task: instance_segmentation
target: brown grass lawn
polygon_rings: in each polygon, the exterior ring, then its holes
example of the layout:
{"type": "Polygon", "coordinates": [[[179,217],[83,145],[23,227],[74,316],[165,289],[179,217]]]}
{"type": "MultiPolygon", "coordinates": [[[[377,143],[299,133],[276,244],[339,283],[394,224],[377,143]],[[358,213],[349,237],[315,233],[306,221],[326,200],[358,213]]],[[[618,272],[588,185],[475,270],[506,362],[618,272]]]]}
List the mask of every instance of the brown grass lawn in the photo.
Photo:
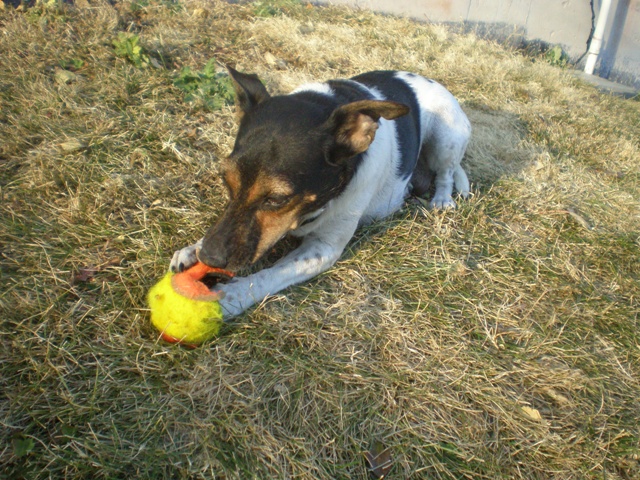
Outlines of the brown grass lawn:
{"type": "Polygon", "coordinates": [[[574,79],[568,71],[469,35],[455,35],[444,27],[338,8],[321,8],[290,0],[270,0],[234,6],[220,1],[140,0],[118,3],[84,0],[71,7],[52,0],[32,8],[0,10],[0,338],[0,478],[234,478],[367,479],[367,454],[377,455],[387,478],[486,479],[640,479],[640,176],[639,172],[640,102],[606,96],[574,79]],[[475,194],[455,211],[433,213],[414,201],[392,218],[361,230],[336,266],[319,278],[276,295],[224,328],[220,337],[193,351],[163,344],[150,324],[144,300],[147,289],[164,273],[174,250],[197,240],[220,211],[225,195],[216,174],[217,160],[229,152],[235,131],[234,108],[225,102],[226,80],[205,66],[210,59],[259,74],[273,93],[282,93],[305,81],[349,76],[372,69],[407,69],[441,81],[458,97],[473,123],[474,137],[465,160],[475,194]]]}

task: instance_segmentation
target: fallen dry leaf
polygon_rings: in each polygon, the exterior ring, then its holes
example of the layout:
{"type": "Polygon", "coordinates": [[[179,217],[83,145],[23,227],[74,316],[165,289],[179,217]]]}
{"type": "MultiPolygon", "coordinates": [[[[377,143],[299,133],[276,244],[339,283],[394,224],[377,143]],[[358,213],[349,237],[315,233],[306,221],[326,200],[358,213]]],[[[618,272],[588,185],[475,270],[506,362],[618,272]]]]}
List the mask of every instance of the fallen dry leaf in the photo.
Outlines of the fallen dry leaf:
{"type": "Polygon", "coordinates": [[[365,457],[369,465],[369,472],[371,477],[379,480],[384,479],[391,469],[392,463],[391,453],[389,448],[385,448],[383,444],[378,441],[374,441],[370,451],[365,452],[365,457]]]}
{"type": "Polygon", "coordinates": [[[56,68],[55,75],[56,82],[61,85],[65,85],[71,83],[77,79],[77,75],[74,73],[68,70],[56,68]]]}
{"type": "Polygon", "coordinates": [[[60,150],[65,153],[71,153],[82,150],[88,146],[85,143],[77,139],[68,139],[68,140],[59,144],[60,150]]]}
{"type": "Polygon", "coordinates": [[[537,409],[525,406],[521,407],[522,412],[529,418],[535,421],[541,422],[543,419],[540,413],[537,409]]]}
{"type": "Polygon", "coordinates": [[[580,225],[587,230],[593,230],[594,227],[592,225],[586,218],[585,215],[578,211],[573,207],[567,207],[566,212],[580,225]]]}
{"type": "Polygon", "coordinates": [[[84,283],[92,281],[95,275],[99,270],[93,266],[89,266],[87,267],[83,267],[79,269],[73,276],[71,282],[72,285],[79,283],[84,283]]]}
{"type": "Polygon", "coordinates": [[[103,271],[108,267],[118,265],[122,262],[122,259],[118,257],[108,259],[99,265],[91,265],[80,267],[77,271],[73,273],[70,283],[73,285],[80,283],[85,283],[93,281],[96,274],[103,271]]]}

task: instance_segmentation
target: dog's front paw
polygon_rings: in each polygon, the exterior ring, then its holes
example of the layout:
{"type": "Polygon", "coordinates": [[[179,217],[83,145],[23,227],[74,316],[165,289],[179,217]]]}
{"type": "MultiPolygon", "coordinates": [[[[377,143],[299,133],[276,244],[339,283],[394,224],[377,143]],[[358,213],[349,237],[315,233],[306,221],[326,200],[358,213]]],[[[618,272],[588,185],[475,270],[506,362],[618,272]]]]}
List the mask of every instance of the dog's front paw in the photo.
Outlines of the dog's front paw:
{"type": "Polygon", "coordinates": [[[218,300],[223,311],[223,317],[225,321],[239,315],[256,302],[256,299],[253,299],[252,282],[245,277],[237,277],[224,284],[217,285],[215,289],[223,293],[222,299],[218,300]]]}
{"type": "Polygon", "coordinates": [[[437,191],[435,195],[429,204],[431,208],[436,209],[452,209],[456,208],[456,204],[451,195],[449,194],[438,194],[437,191]]]}
{"type": "Polygon", "coordinates": [[[197,253],[200,248],[200,242],[195,244],[181,249],[175,252],[170,263],[170,270],[175,273],[181,272],[193,265],[198,261],[197,257],[197,253]]]}

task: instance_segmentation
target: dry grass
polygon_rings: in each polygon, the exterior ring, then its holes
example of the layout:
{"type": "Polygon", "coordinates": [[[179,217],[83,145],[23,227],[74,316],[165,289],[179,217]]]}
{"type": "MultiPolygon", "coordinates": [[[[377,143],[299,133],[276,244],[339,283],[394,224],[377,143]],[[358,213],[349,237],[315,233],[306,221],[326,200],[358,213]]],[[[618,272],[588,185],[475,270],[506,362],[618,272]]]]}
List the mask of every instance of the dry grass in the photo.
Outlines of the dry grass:
{"type": "Polygon", "coordinates": [[[470,36],[455,36],[442,27],[341,9],[311,7],[288,0],[240,6],[217,2],[141,0],[112,7],[107,3],[0,11],[0,156],[1,333],[0,477],[16,478],[368,478],[364,453],[375,444],[390,450],[392,466],[387,478],[631,479],[640,477],[640,357],[640,268],[639,103],[603,96],[565,71],[470,36]],[[223,200],[215,161],[229,150],[235,129],[232,107],[213,112],[186,101],[172,82],[180,67],[199,69],[212,57],[260,74],[273,92],[283,92],[303,81],[353,75],[374,68],[404,68],[438,79],[458,95],[476,131],[465,161],[476,192],[454,212],[436,213],[412,203],[390,220],[361,230],[337,266],[316,280],[281,293],[243,316],[207,346],[191,352],[159,343],[145,313],[144,293],[165,269],[172,251],[198,238],[220,209],[223,200]],[[122,30],[134,32],[156,65],[141,69],[115,55],[112,42],[122,30]]]}

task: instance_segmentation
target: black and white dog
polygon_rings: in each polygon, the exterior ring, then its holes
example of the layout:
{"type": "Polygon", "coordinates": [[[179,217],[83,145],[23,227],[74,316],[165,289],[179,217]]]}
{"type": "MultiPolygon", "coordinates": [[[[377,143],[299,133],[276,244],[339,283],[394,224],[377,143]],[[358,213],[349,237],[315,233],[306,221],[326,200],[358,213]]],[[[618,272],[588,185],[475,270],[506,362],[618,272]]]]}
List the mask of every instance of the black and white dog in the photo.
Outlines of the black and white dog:
{"type": "Polygon", "coordinates": [[[181,271],[199,260],[210,266],[236,271],[256,262],[286,234],[303,237],[301,245],[271,267],[217,286],[226,296],[220,301],[226,319],[237,315],[269,295],[318,275],[336,262],[359,225],[387,216],[399,209],[409,194],[425,195],[435,177],[435,194],[429,205],[435,208],[456,207],[452,198],[453,186],[465,198],[469,192],[469,182],[460,164],[471,134],[470,123],[454,97],[440,84],[412,73],[388,71],[369,72],[350,79],[303,85],[287,95],[271,97],[257,76],[241,73],[228,68],[234,83],[241,120],[234,148],[229,157],[221,162],[221,174],[229,195],[227,209],[200,241],[175,253],[171,262],[172,271],[181,271]]]}

